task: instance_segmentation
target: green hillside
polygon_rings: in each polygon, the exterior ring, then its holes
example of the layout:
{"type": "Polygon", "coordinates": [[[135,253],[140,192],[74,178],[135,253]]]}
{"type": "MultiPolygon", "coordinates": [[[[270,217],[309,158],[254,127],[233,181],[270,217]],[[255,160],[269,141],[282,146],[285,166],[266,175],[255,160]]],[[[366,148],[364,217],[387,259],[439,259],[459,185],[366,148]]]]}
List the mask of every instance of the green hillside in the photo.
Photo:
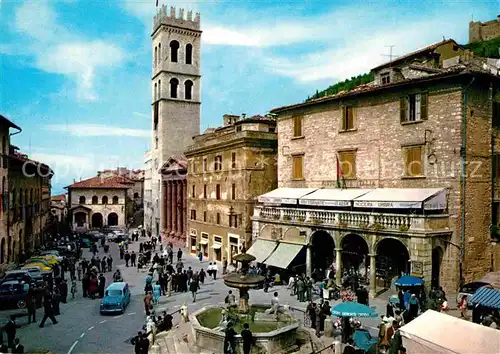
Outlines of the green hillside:
{"type": "Polygon", "coordinates": [[[313,96],[308,98],[307,101],[325,96],[330,96],[342,91],[347,91],[351,90],[359,85],[366,84],[374,80],[374,77],[372,73],[367,73],[342,81],[337,83],[321,91],[317,91],[313,96]]]}
{"type": "Polygon", "coordinates": [[[494,58],[500,58],[500,37],[499,37],[486,41],[482,41],[464,45],[464,47],[472,51],[476,56],[494,58]]]}

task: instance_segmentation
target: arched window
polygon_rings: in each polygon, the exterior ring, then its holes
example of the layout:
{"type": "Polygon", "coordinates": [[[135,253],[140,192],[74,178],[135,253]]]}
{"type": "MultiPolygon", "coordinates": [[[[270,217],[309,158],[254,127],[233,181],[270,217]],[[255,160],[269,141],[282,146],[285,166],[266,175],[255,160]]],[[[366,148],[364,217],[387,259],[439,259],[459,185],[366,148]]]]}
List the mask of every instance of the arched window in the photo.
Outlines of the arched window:
{"type": "Polygon", "coordinates": [[[162,95],[161,94],[161,80],[159,80],[158,83],[158,99],[161,99],[162,95]]]}
{"type": "Polygon", "coordinates": [[[186,64],[192,64],[192,50],[193,48],[191,44],[187,44],[186,46],[185,61],[186,64]]]}
{"type": "Polygon", "coordinates": [[[170,97],[173,98],[177,98],[177,93],[178,89],[179,81],[177,78],[172,78],[170,81],[170,97]]]}
{"type": "Polygon", "coordinates": [[[154,87],[154,101],[158,100],[157,99],[157,85],[155,82],[154,87]]]}
{"type": "Polygon", "coordinates": [[[158,60],[157,53],[158,55],[157,51],[157,47],[155,47],[154,52],[154,67],[158,66],[157,65],[157,58],[158,60]]]}
{"type": "Polygon", "coordinates": [[[85,196],[80,196],[79,199],[79,204],[84,204],[86,203],[86,199],[85,196]]]}
{"type": "Polygon", "coordinates": [[[92,204],[98,204],[98,197],[97,196],[93,196],[92,199],[92,204]]]}
{"type": "Polygon", "coordinates": [[[193,82],[190,80],[186,80],[184,84],[185,98],[187,100],[191,100],[192,98],[192,92],[193,82]]]}
{"type": "Polygon", "coordinates": [[[112,201],[113,204],[118,204],[119,200],[118,196],[113,196],[112,201]]]}
{"type": "Polygon", "coordinates": [[[179,42],[175,40],[174,40],[170,42],[170,52],[171,62],[178,62],[178,58],[179,42]]]}
{"type": "Polygon", "coordinates": [[[102,199],[102,204],[108,204],[108,197],[107,196],[103,196],[102,199]]]}
{"type": "Polygon", "coordinates": [[[162,54],[161,47],[161,43],[159,43],[158,46],[158,64],[161,63],[162,54]]]}

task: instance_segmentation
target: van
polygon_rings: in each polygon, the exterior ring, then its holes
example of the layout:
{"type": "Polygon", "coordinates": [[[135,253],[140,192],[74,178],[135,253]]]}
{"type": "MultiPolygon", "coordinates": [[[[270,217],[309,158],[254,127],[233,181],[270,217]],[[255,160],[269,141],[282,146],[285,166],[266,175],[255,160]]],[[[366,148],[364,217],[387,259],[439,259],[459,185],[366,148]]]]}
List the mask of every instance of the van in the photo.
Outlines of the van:
{"type": "Polygon", "coordinates": [[[109,313],[124,313],[125,309],[128,305],[130,301],[131,296],[129,288],[128,283],[124,282],[114,282],[108,286],[106,290],[103,298],[100,304],[100,311],[101,315],[109,313]]]}

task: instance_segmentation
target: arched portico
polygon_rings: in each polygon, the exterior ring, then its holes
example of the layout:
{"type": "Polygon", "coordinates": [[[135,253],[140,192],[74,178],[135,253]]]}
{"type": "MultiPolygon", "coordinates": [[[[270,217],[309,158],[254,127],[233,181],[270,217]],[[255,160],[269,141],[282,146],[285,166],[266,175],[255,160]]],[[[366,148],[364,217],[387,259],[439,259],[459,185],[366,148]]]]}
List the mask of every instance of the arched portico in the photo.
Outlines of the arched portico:
{"type": "Polygon", "coordinates": [[[326,271],[332,264],[335,260],[334,252],[335,248],[335,243],[333,238],[330,233],[325,230],[317,230],[312,233],[310,239],[310,245],[308,248],[308,254],[310,251],[310,256],[306,258],[310,258],[310,262],[308,262],[313,272],[317,271],[319,275],[320,274],[326,275],[326,271]]]}
{"type": "Polygon", "coordinates": [[[350,273],[354,273],[359,276],[360,280],[364,278],[366,279],[369,262],[368,258],[369,250],[368,244],[364,237],[358,234],[351,233],[342,237],[340,245],[342,256],[342,269],[350,273]]]}
{"type": "MultiPolygon", "coordinates": [[[[383,280],[383,284],[381,284],[384,288],[388,288],[391,286],[391,282],[395,277],[399,278],[401,275],[410,273],[410,255],[407,247],[400,238],[384,237],[378,241],[375,248],[376,256],[376,276],[383,280]]],[[[376,287],[377,284],[371,285],[376,287]]]]}
{"type": "Polygon", "coordinates": [[[102,228],[103,226],[103,217],[101,213],[94,213],[91,218],[92,229],[93,228],[102,228]]]}

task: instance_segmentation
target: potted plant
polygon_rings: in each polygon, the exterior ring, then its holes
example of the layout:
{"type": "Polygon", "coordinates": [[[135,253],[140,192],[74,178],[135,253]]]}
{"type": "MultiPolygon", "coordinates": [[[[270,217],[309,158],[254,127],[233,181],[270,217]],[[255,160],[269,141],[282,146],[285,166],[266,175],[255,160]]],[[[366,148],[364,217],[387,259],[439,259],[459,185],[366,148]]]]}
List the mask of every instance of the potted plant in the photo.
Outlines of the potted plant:
{"type": "Polygon", "coordinates": [[[368,227],[368,223],[362,222],[360,224],[359,222],[359,227],[362,229],[367,229],[368,227]]]}
{"type": "Polygon", "coordinates": [[[297,217],[297,221],[302,222],[306,221],[305,220],[305,218],[303,217],[297,217]]]}
{"type": "Polygon", "coordinates": [[[347,222],[341,221],[338,223],[338,226],[342,228],[346,228],[347,226],[347,222]]]}
{"type": "Polygon", "coordinates": [[[284,215],[283,218],[283,220],[287,221],[291,220],[291,217],[288,215],[284,215]]]}
{"type": "Polygon", "coordinates": [[[409,230],[409,226],[405,225],[400,225],[399,229],[400,229],[401,232],[405,232],[409,230]]]}
{"type": "Polygon", "coordinates": [[[384,229],[384,226],[379,223],[375,223],[372,225],[372,229],[375,231],[378,231],[384,229]]]}

